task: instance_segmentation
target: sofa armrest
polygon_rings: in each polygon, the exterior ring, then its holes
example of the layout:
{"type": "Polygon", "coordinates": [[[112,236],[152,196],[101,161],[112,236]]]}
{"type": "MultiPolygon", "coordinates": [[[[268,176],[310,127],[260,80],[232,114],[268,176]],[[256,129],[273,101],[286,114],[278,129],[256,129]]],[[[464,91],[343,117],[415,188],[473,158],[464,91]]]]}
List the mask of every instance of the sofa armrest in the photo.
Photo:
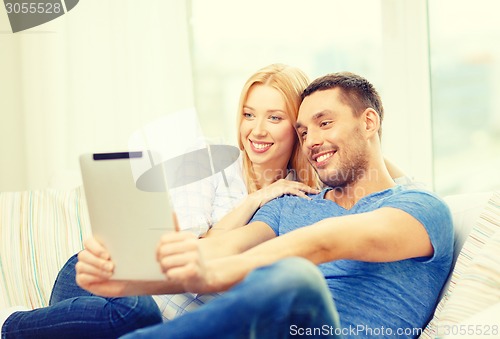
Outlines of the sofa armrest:
{"type": "Polygon", "coordinates": [[[49,190],[14,192],[0,192],[0,308],[21,305],[33,308],[47,306],[53,284],[59,270],[70,256],[82,249],[82,241],[90,235],[90,225],[82,187],[69,190],[49,190]]]}

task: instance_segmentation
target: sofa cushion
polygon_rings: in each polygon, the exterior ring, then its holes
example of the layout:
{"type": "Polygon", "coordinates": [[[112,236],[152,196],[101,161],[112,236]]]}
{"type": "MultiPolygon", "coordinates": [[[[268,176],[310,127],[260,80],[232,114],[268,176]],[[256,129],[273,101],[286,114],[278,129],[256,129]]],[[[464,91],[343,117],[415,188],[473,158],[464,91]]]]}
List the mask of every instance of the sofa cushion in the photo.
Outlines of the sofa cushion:
{"type": "Polygon", "coordinates": [[[90,235],[90,225],[82,187],[69,190],[49,190],[14,192],[0,192],[0,308],[18,305],[34,308],[47,305],[52,287],[59,270],[71,255],[82,249],[82,241],[90,235]]]}
{"type": "MultiPolygon", "coordinates": [[[[439,317],[437,332],[438,336],[454,334],[459,334],[460,327],[454,325],[463,323],[476,314],[480,314],[483,310],[488,309],[496,304],[500,303],[500,230],[498,230],[473,259],[470,266],[464,272],[447,302],[439,317]]],[[[500,318],[497,313],[496,320],[483,325],[481,328],[473,328],[472,336],[478,335],[489,330],[490,335],[500,335],[500,318]]],[[[500,224],[500,210],[496,221],[500,224]]],[[[480,318],[475,320],[479,322],[480,318]]],[[[500,205],[496,206],[500,209],[500,205]]]]}
{"type": "MultiPolygon", "coordinates": [[[[500,266],[487,258],[497,251],[496,239],[500,236],[500,192],[495,192],[491,197],[482,211],[480,217],[475,223],[464,244],[458,256],[456,264],[451,275],[451,281],[443,297],[437,307],[433,317],[422,334],[421,338],[434,338],[439,330],[445,323],[449,325],[450,319],[458,323],[478,310],[486,308],[491,303],[484,303],[489,297],[490,290],[483,288],[488,285],[488,274],[492,273],[494,277],[500,270],[500,266]],[[484,271],[484,262],[489,262],[488,268],[484,271]],[[478,307],[471,307],[472,303],[477,303],[478,307]]],[[[500,286],[493,283],[493,290],[498,290],[500,286]]],[[[499,256],[498,252],[494,255],[499,256]]]]}
{"type": "MultiPolygon", "coordinates": [[[[451,268],[455,267],[458,257],[466,240],[468,239],[471,232],[492,195],[492,192],[486,192],[484,193],[461,194],[455,195],[449,195],[444,198],[450,209],[452,215],[454,230],[454,254],[451,268]]],[[[459,268],[468,265],[467,258],[477,252],[484,242],[484,240],[479,234],[476,238],[479,242],[471,242],[465,250],[469,255],[462,259],[459,268]]],[[[447,293],[452,277],[451,272],[441,292],[440,300],[447,293]]]]}

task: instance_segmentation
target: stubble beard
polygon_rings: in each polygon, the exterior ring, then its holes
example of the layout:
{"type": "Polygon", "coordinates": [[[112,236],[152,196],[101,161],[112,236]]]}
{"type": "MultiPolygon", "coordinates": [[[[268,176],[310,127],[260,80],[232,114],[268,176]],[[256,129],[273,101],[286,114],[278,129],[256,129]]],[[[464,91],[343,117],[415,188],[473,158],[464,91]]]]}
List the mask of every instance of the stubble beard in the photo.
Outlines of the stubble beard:
{"type": "Polygon", "coordinates": [[[366,174],[367,170],[368,162],[364,152],[359,150],[353,154],[349,155],[344,152],[340,152],[343,154],[337,154],[339,163],[336,169],[330,170],[317,170],[318,176],[323,183],[328,186],[335,189],[342,189],[357,182],[362,177],[366,174]]]}

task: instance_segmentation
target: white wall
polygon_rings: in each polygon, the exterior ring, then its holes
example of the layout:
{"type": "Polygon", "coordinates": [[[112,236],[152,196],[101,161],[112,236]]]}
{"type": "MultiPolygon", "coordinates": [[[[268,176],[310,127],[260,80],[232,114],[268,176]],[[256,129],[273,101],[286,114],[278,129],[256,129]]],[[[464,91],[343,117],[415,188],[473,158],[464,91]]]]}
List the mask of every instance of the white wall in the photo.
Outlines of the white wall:
{"type": "Polygon", "coordinates": [[[0,12],[0,121],[0,191],[5,189],[23,187],[25,174],[24,140],[22,127],[23,121],[21,113],[22,101],[20,94],[21,82],[19,76],[20,72],[19,61],[19,45],[18,41],[4,39],[7,33],[5,32],[4,17],[5,13],[0,12]]]}

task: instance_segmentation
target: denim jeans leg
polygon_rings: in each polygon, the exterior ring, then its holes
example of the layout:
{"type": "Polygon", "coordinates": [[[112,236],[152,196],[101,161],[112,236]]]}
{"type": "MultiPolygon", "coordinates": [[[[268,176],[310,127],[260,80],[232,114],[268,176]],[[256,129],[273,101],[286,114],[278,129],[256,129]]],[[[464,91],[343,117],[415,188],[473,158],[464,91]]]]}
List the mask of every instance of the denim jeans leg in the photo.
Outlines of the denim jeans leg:
{"type": "Polygon", "coordinates": [[[75,281],[75,265],[77,261],[76,256],[72,256],[64,266],[59,273],[51,295],[49,306],[25,312],[15,312],[7,320],[2,328],[2,338],[69,338],[73,339],[84,338],[116,338],[124,334],[143,327],[161,323],[162,318],[159,308],[150,296],[115,298],[106,298],[94,295],[80,288],[75,281]]]}
{"type": "Polygon", "coordinates": [[[51,294],[49,301],[49,305],[51,305],[64,300],[75,297],[86,296],[91,296],[92,294],[78,286],[76,282],[76,273],[75,266],[78,261],[77,254],[71,256],[59,272],[56,278],[51,294]]]}
{"type": "Polygon", "coordinates": [[[331,295],[322,275],[315,265],[304,259],[298,258],[288,258],[269,266],[257,269],[248,275],[246,279],[232,289],[194,311],[187,313],[168,322],[135,331],[123,337],[127,339],[167,337],[172,338],[247,338],[289,338],[297,336],[303,329],[328,329],[310,337],[333,338],[339,338],[335,330],[339,328],[339,319],[331,295]]]}

